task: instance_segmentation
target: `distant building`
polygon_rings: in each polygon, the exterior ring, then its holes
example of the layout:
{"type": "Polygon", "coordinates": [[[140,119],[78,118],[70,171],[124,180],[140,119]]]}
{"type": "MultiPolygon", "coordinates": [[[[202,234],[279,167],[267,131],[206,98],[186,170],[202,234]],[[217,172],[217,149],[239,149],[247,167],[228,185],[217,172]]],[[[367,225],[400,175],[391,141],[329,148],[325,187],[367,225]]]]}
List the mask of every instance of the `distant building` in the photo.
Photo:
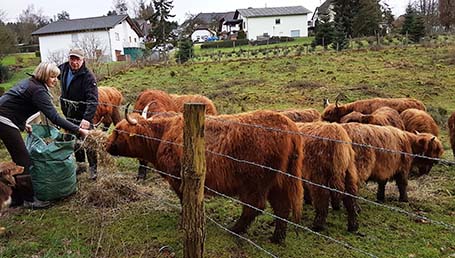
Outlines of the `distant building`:
{"type": "Polygon", "coordinates": [[[333,10],[334,7],[333,0],[326,0],[321,6],[317,7],[316,8],[312,16],[312,17],[308,23],[309,28],[311,29],[315,27],[317,21],[321,21],[323,17],[328,17],[328,21],[330,22],[334,21],[335,16],[335,12],[333,10]]]}
{"type": "Polygon", "coordinates": [[[200,13],[193,18],[191,26],[192,26],[192,32],[191,37],[193,41],[203,42],[208,38],[215,36],[226,35],[237,32],[240,28],[240,21],[236,21],[233,19],[235,12],[215,12],[211,13],[200,13]]]}
{"type": "Polygon", "coordinates": [[[262,37],[282,36],[293,37],[304,37],[308,36],[308,14],[312,12],[302,6],[290,6],[286,7],[258,8],[237,9],[234,16],[234,20],[241,20],[242,22],[240,27],[245,31],[248,39],[251,40],[255,40],[262,37]]]}
{"type": "Polygon", "coordinates": [[[39,44],[42,61],[48,61],[61,62],[66,60],[69,49],[75,47],[79,47],[85,50],[87,58],[91,58],[106,61],[121,61],[126,59],[125,55],[129,55],[133,57],[143,48],[142,38],[144,34],[138,26],[131,19],[128,15],[114,15],[110,16],[94,17],[89,18],[65,20],[60,20],[49,24],[33,32],[32,35],[39,37],[39,44]]]}

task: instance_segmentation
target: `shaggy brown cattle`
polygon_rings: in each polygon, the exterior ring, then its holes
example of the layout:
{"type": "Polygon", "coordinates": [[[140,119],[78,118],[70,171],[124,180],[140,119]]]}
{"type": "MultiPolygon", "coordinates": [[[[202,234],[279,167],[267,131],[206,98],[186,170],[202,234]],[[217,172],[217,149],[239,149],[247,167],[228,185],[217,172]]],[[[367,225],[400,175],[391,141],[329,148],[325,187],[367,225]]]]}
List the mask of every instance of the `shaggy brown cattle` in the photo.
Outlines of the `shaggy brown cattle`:
{"type": "Polygon", "coordinates": [[[156,113],[170,111],[176,111],[177,113],[177,108],[170,94],[160,90],[146,90],[141,92],[137,98],[134,107],[134,112],[141,113],[146,106],[149,105],[149,111],[146,116],[149,117],[156,113]]]}
{"type": "Polygon", "coordinates": [[[107,130],[112,122],[115,126],[121,119],[119,110],[120,104],[121,106],[123,100],[123,96],[121,92],[115,88],[111,87],[98,87],[98,102],[99,102],[93,121],[94,124],[102,123],[104,125],[103,129],[107,130]]]}
{"type": "Polygon", "coordinates": [[[410,155],[405,155],[400,153],[417,154],[427,156],[432,156],[442,151],[442,146],[435,136],[428,134],[415,134],[408,132],[389,126],[380,126],[355,123],[347,123],[341,125],[347,132],[353,143],[363,144],[368,146],[352,145],[356,154],[356,165],[360,182],[373,181],[378,183],[377,200],[383,202],[385,197],[385,186],[388,180],[395,180],[400,193],[399,201],[407,202],[408,200],[406,188],[409,174],[413,163],[424,170],[428,166],[434,162],[430,160],[424,160],[420,161],[414,158],[410,155]],[[369,147],[374,145],[375,148],[369,147]]]}
{"type": "Polygon", "coordinates": [[[205,108],[205,113],[208,115],[218,115],[217,109],[212,101],[206,97],[201,95],[181,95],[171,94],[171,96],[175,104],[177,109],[171,111],[174,111],[183,113],[184,109],[184,104],[187,103],[202,103],[206,105],[205,108]]]}
{"type": "Polygon", "coordinates": [[[339,122],[342,117],[354,111],[360,112],[364,114],[370,114],[381,107],[387,106],[396,110],[400,113],[405,110],[410,108],[414,108],[422,110],[426,110],[425,106],[421,101],[411,98],[375,98],[371,99],[360,100],[350,103],[344,105],[332,104],[328,105],[324,110],[322,116],[323,120],[331,122],[339,122]]]}
{"type": "Polygon", "coordinates": [[[0,165],[0,213],[2,209],[6,208],[10,205],[11,201],[12,187],[14,187],[16,183],[14,177],[14,176],[22,173],[23,171],[23,167],[19,166],[18,166],[13,162],[1,162],[0,165]]]}
{"type": "Polygon", "coordinates": [[[405,127],[398,111],[389,107],[382,107],[369,114],[363,114],[359,112],[354,111],[342,117],[340,121],[342,123],[357,122],[367,124],[372,124],[385,126],[388,125],[404,130],[405,127]]]}
{"type": "MultiPolygon", "coordinates": [[[[250,124],[287,131],[299,132],[297,126],[289,119],[275,112],[267,111],[257,111],[250,113],[218,116],[214,119],[207,119],[205,125],[205,133],[206,149],[211,151],[206,153],[206,172],[205,185],[211,189],[232,196],[239,196],[239,200],[263,210],[268,200],[276,216],[287,218],[292,210],[294,222],[300,220],[303,201],[303,189],[301,181],[302,152],[301,147],[302,141],[300,136],[296,134],[285,134],[273,130],[244,126],[250,124]],[[273,171],[257,166],[241,162],[215,154],[213,152],[258,164],[285,172],[286,174],[273,171]]],[[[183,136],[183,115],[168,117],[157,117],[147,120],[136,114],[132,114],[116,126],[116,130],[109,136],[107,150],[110,154],[137,158],[151,162],[156,169],[180,178],[181,169],[183,136]],[[152,140],[156,138],[162,141],[152,140]],[[141,137],[142,134],[148,138],[141,137]]],[[[260,212],[244,205],[241,216],[232,229],[235,233],[244,233],[260,212]]],[[[275,231],[272,238],[272,242],[282,242],[285,237],[287,224],[281,220],[275,220],[275,231]]],[[[161,174],[168,182],[182,201],[181,180],[170,176],[161,174]]]]}
{"type": "MultiPolygon", "coordinates": [[[[303,134],[302,138],[303,140],[303,178],[319,185],[323,185],[353,195],[357,195],[358,181],[357,171],[355,165],[355,152],[350,144],[341,144],[335,141],[323,140],[319,137],[347,142],[351,141],[345,130],[340,125],[335,123],[316,122],[314,123],[297,123],[298,128],[303,134]]],[[[312,185],[306,185],[305,192],[308,188],[316,214],[313,224],[313,229],[318,231],[325,227],[330,197],[334,193],[320,187],[312,185]]],[[[348,212],[348,231],[355,231],[358,229],[356,200],[351,197],[343,196],[344,204],[348,212]]]]}
{"type": "Polygon", "coordinates": [[[408,109],[403,111],[400,115],[402,119],[405,126],[405,130],[410,132],[429,133],[439,137],[439,128],[437,124],[431,116],[427,112],[417,109],[408,109]]]}
{"type": "Polygon", "coordinates": [[[294,109],[279,111],[278,112],[286,116],[295,122],[312,122],[321,121],[321,114],[315,109],[309,108],[311,109],[303,109],[297,110],[299,109],[294,109]]]}
{"type": "Polygon", "coordinates": [[[455,157],[455,112],[453,112],[449,118],[448,121],[449,134],[450,142],[454,157],[455,157]]]}
{"type": "MultiPolygon", "coordinates": [[[[206,114],[217,115],[216,108],[211,100],[201,95],[181,95],[169,94],[163,91],[159,90],[145,90],[139,95],[137,99],[134,107],[134,111],[139,113],[143,112],[144,108],[148,105],[148,112],[146,112],[147,117],[150,117],[159,113],[168,112],[170,111],[183,113],[184,104],[192,102],[197,103],[201,103],[206,104],[206,114]]],[[[147,162],[141,160],[140,162],[137,179],[145,179],[147,174],[147,162]]]]}
{"type": "MultiPolygon", "coordinates": [[[[159,90],[145,90],[140,93],[136,100],[134,107],[134,112],[142,113],[145,107],[148,106],[148,112],[145,114],[148,118],[155,114],[170,111],[176,111],[177,109],[172,97],[167,93],[163,91],[159,90]]],[[[147,173],[147,162],[139,159],[139,165],[137,177],[138,180],[145,180],[147,173]]]]}

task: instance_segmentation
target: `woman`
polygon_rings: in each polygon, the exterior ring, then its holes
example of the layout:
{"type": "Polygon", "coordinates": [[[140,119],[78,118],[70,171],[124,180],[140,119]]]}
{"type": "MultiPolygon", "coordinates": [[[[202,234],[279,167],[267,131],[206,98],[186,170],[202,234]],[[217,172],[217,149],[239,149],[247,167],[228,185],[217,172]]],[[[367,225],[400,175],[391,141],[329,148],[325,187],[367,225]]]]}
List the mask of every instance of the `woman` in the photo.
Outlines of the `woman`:
{"type": "Polygon", "coordinates": [[[34,197],[29,170],[31,164],[31,160],[20,132],[26,130],[31,133],[31,127],[26,125],[27,118],[39,111],[43,113],[51,122],[74,134],[78,134],[84,137],[88,134],[88,130],[79,128],[79,126],[74,124],[59,116],[55,108],[52,103],[49,88],[56,86],[60,71],[54,63],[42,62],[36,68],[31,78],[23,80],[17,84],[2,96],[0,98],[0,137],[7,149],[13,161],[18,165],[24,167],[24,174],[16,176],[16,186],[12,194],[13,204],[17,206],[22,204],[34,208],[47,208],[51,203],[40,201],[34,197]]]}

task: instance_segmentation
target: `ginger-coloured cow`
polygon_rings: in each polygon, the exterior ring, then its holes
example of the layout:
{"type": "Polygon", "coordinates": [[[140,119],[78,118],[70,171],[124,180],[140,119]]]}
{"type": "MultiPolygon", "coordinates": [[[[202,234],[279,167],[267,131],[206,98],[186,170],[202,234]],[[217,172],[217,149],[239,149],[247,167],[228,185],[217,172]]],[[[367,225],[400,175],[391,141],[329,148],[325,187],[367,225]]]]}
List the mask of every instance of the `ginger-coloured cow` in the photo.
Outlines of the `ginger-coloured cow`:
{"type": "Polygon", "coordinates": [[[326,121],[333,122],[339,122],[342,117],[354,111],[356,111],[365,114],[370,114],[379,108],[387,106],[396,110],[400,113],[405,110],[410,108],[414,108],[422,110],[426,110],[425,105],[421,101],[411,98],[374,98],[370,99],[360,100],[350,103],[342,105],[338,105],[338,103],[333,104],[329,104],[324,110],[322,115],[322,119],[326,121]]]}
{"type": "Polygon", "coordinates": [[[322,120],[321,115],[316,109],[310,108],[308,109],[292,109],[280,111],[277,111],[280,113],[291,119],[292,121],[297,122],[305,123],[308,122],[313,122],[320,121],[322,120]]]}
{"type": "Polygon", "coordinates": [[[404,124],[400,115],[396,110],[389,107],[382,107],[369,114],[363,114],[359,112],[354,111],[342,117],[340,121],[342,123],[357,122],[367,124],[372,124],[385,126],[388,125],[404,130],[405,128],[404,124]]]}
{"type": "MultiPolygon", "coordinates": [[[[301,147],[302,141],[300,136],[296,134],[288,134],[256,127],[259,126],[298,133],[298,129],[294,122],[276,112],[266,111],[255,112],[233,115],[223,115],[206,119],[205,130],[206,149],[211,151],[206,153],[207,162],[205,184],[209,188],[230,196],[238,196],[241,201],[263,210],[268,200],[275,215],[286,219],[292,211],[294,221],[299,221],[303,202],[303,189],[301,180],[302,152],[301,147]],[[218,155],[213,154],[212,152],[251,162],[282,171],[287,174],[278,173],[255,165],[240,162],[218,155]],[[250,127],[244,124],[256,125],[250,127]]],[[[168,117],[153,117],[147,120],[143,117],[133,113],[117,124],[116,129],[108,138],[107,151],[112,154],[136,158],[150,162],[157,169],[174,176],[180,177],[183,152],[181,145],[183,141],[183,118],[181,114],[168,117]]],[[[250,207],[244,206],[240,217],[232,229],[235,233],[244,233],[259,213],[250,207]]],[[[272,241],[278,243],[285,239],[287,223],[276,219],[272,241]]],[[[178,196],[182,201],[181,180],[170,176],[161,174],[167,181],[178,196]]]]}
{"type": "MultiPolygon", "coordinates": [[[[319,185],[323,185],[356,196],[358,187],[358,179],[357,170],[355,164],[355,153],[351,145],[338,142],[352,142],[345,130],[337,123],[316,122],[312,123],[296,123],[302,135],[303,143],[302,147],[303,151],[303,178],[319,185]]],[[[325,227],[330,197],[337,198],[342,198],[348,213],[348,231],[355,231],[358,229],[356,200],[348,196],[338,196],[339,194],[322,188],[318,186],[305,184],[305,195],[308,195],[307,190],[308,188],[316,214],[313,224],[313,229],[319,231],[325,227]]]]}
{"type": "Polygon", "coordinates": [[[116,125],[121,119],[119,108],[123,100],[123,96],[121,92],[115,88],[111,87],[98,87],[98,100],[99,104],[98,104],[96,112],[94,116],[93,123],[96,124],[103,123],[103,129],[107,130],[111,124],[116,125]]]}

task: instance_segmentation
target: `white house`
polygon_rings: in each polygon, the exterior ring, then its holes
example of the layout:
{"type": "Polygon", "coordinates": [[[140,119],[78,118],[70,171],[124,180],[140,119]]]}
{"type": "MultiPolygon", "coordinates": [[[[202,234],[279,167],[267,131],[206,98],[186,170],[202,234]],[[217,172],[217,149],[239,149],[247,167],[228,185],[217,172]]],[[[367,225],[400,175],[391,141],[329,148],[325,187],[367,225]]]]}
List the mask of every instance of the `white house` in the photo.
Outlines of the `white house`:
{"type": "Polygon", "coordinates": [[[206,42],[209,37],[216,36],[216,32],[213,31],[207,28],[201,27],[200,28],[196,28],[191,35],[191,38],[193,42],[206,42]]]}
{"type": "Polygon", "coordinates": [[[120,61],[125,59],[125,55],[129,55],[134,59],[143,46],[142,39],[143,33],[128,15],[115,15],[111,16],[94,17],[80,19],[62,20],[51,23],[33,32],[32,35],[39,37],[39,43],[41,58],[42,61],[53,61],[59,63],[67,59],[68,50],[74,47],[78,47],[82,49],[86,52],[87,58],[96,58],[103,61],[120,61]]]}
{"type": "Polygon", "coordinates": [[[308,36],[308,14],[312,12],[302,6],[291,6],[287,7],[257,8],[237,9],[235,14],[234,19],[243,21],[242,26],[243,30],[246,32],[248,40],[255,40],[259,37],[268,36],[273,36],[304,37],[308,36]]]}

